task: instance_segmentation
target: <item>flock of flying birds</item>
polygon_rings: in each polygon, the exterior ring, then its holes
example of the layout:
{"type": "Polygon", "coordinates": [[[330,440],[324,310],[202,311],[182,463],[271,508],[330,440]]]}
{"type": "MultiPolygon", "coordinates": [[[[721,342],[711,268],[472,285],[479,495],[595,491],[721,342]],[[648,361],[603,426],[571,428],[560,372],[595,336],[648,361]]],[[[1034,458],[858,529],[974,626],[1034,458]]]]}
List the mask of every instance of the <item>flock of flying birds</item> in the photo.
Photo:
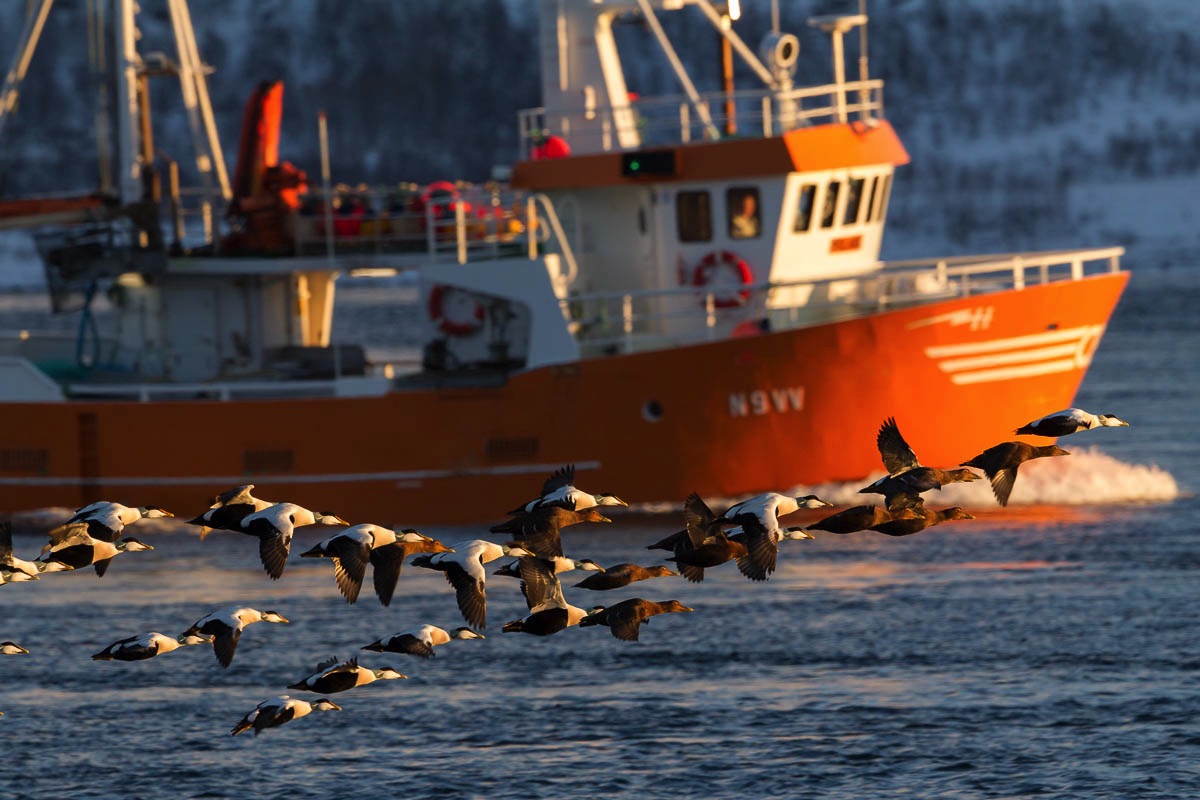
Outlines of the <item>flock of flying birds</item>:
{"type": "MultiPolygon", "coordinates": [[[[566,601],[559,575],[574,570],[593,572],[574,587],[596,591],[619,589],[644,580],[680,575],[691,582],[702,582],[706,571],[731,561],[747,579],[765,582],[776,569],[780,542],[813,538],[813,531],[844,534],[867,530],[904,537],[946,521],[974,518],[960,507],[926,509],[922,495],[946,484],[980,479],[969,467],[984,471],[999,505],[1006,506],[1021,464],[1032,459],[1069,454],[1055,445],[1036,446],[1016,441],[999,443],[952,470],[923,466],[891,417],[880,426],[876,441],[887,474],[859,492],[883,495],[883,504],[851,506],[805,527],[782,527],[778,519],[799,510],[832,506],[814,495],[795,497],[774,492],[757,495],[716,514],[695,492],[684,501],[685,528],[647,547],[669,551],[676,569],[624,563],[604,567],[592,560],[566,557],[560,529],[582,522],[612,522],[599,508],[627,505],[613,494],[584,492],[574,485],[574,466],[562,467],[545,481],[540,496],[510,511],[508,520],[489,529],[509,537],[503,544],[477,538],[448,546],[413,529],[394,530],[371,524],[350,525],[338,516],[253,497],[251,484],[214,496],[211,507],[190,521],[202,531],[227,530],[258,537],[261,563],[272,580],[283,575],[296,527],[315,524],[345,526],[301,555],[305,558],[327,558],[332,562],[336,586],[347,603],[357,602],[368,565],[373,567],[373,589],[382,605],[390,605],[404,562],[442,572],[455,592],[458,609],[468,625],[450,631],[428,624],[365,644],[362,650],[432,657],[435,647],[457,639],[482,639],[486,622],[486,564],[508,556],[511,560],[491,574],[519,579],[529,614],[504,624],[502,630],[547,637],[573,626],[606,626],[618,640],[638,641],[641,625],[658,614],[693,611],[676,600],[656,601],[635,597],[606,606],[578,607],[566,601]]],[[[87,505],[48,533],[49,541],[35,560],[19,559],[13,552],[10,522],[0,521],[0,584],[36,580],[46,573],[92,568],[102,577],[115,556],[154,548],[122,532],[140,519],[174,516],[155,506],[132,507],[105,501],[87,505]]],[[[277,611],[236,607],[205,615],[175,637],[153,631],[114,642],[92,656],[96,660],[136,661],[151,658],[186,646],[210,643],[221,667],[229,668],[245,626],[259,622],[288,623],[277,611]]],[[[327,661],[288,689],[321,694],[337,693],[378,681],[407,677],[393,668],[369,669],[355,659],[327,661]]],[[[253,728],[255,734],[316,711],[341,709],[326,697],[308,701],[281,695],[261,702],[231,729],[234,735],[253,728]]],[[[1071,407],[1018,427],[1014,433],[1056,438],[1092,428],[1126,426],[1124,420],[1071,407]]],[[[0,655],[28,654],[28,649],[10,641],[0,643],[0,655]]]]}

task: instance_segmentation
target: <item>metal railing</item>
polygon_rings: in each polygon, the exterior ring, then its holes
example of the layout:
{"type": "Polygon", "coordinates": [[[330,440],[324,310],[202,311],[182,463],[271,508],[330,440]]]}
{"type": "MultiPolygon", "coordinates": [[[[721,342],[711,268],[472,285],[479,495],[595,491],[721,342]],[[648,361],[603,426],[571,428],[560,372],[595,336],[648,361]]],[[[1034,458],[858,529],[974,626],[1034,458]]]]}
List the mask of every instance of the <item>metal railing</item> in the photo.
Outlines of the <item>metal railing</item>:
{"type": "Polygon", "coordinates": [[[783,330],[864,316],[889,309],[1061,281],[1080,280],[1091,275],[1120,272],[1121,247],[1072,251],[1050,251],[891,262],[868,274],[813,281],[783,281],[714,289],[687,286],[673,289],[580,294],[561,300],[562,312],[585,355],[608,354],[674,346],[715,339],[743,331],[783,330]]]}
{"type": "Polygon", "coordinates": [[[549,115],[543,107],[522,110],[518,115],[521,148],[520,158],[525,158],[550,133],[563,138],[574,154],[621,150],[619,128],[623,120],[631,120],[637,148],[674,145],[711,139],[703,120],[708,117],[725,137],[771,137],[799,127],[883,116],[883,80],[873,79],[799,88],[784,92],[752,90],[729,93],[715,92],[700,94],[699,109],[684,95],[644,97],[627,104],[595,107],[574,113],[549,115]]]}

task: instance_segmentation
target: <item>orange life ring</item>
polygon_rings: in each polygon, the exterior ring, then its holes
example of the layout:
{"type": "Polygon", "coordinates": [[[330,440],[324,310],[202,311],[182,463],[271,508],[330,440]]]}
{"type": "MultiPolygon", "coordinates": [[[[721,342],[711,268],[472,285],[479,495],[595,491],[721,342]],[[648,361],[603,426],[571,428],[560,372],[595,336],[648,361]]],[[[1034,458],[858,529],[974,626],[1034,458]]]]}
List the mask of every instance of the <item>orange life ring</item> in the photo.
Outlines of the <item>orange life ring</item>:
{"type": "Polygon", "coordinates": [[[467,336],[477,331],[483,324],[485,312],[483,306],[467,291],[438,284],[431,288],[428,301],[428,310],[429,316],[439,330],[450,336],[467,336]]]}
{"type": "MultiPolygon", "coordinates": [[[[746,261],[730,251],[712,252],[703,257],[693,270],[692,285],[698,287],[725,285],[735,285],[748,286],[754,283],[753,273],[746,261]],[[730,284],[730,276],[735,280],[737,284],[730,284]]],[[[738,291],[726,293],[714,293],[714,307],[725,308],[742,306],[750,299],[751,291],[744,288],[738,291]]]]}

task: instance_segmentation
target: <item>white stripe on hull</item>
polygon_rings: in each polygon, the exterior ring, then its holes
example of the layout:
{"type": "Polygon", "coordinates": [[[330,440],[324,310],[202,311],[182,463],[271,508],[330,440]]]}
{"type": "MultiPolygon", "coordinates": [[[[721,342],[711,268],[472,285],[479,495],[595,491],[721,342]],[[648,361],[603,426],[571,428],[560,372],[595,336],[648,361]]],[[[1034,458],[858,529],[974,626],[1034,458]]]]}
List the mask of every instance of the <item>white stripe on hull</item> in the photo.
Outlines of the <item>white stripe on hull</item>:
{"type": "MultiPolygon", "coordinates": [[[[562,463],[503,466],[454,470],[425,470],[367,473],[291,474],[265,474],[226,476],[179,476],[169,477],[155,476],[85,477],[77,476],[55,477],[0,477],[0,485],[43,486],[79,485],[112,486],[135,485],[153,486],[220,485],[239,485],[250,479],[262,483],[292,483],[305,484],[330,482],[357,483],[384,481],[415,481],[437,479],[508,475],[543,474],[551,473],[562,467],[562,463]]],[[[599,469],[599,461],[575,461],[575,470],[599,469]]]]}
{"type": "Polygon", "coordinates": [[[925,347],[926,356],[938,362],[938,368],[945,373],[949,373],[951,382],[956,385],[1003,381],[1086,369],[1090,363],[1095,344],[1105,331],[1105,325],[1088,325],[1068,329],[978,342],[925,347]]]}

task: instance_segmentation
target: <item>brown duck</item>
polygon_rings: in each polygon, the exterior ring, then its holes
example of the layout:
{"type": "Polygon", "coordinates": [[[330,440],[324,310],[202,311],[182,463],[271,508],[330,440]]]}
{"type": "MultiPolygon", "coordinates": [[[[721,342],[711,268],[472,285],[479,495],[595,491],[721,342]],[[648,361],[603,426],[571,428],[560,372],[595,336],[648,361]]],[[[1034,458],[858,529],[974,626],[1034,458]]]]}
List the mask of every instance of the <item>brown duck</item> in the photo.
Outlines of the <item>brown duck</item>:
{"type": "Polygon", "coordinates": [[[602,591],[610,590],[624,587],[633,582],[659,577],[677,576],[679,573],[673,571],[666,566],[660,565],[645,567],[630,563],[622,563],[611,566],[603,571],[589,576],[575,585],[578,588],[602,591]]]}
{"type": "Polygon", "coordinates": [[[972,519],[976,518],[960,507],[952,507],[938,511],[927,511],[920,515],[914,515],[885,522],[870,527],[870,529],[887,535],[896,537],[914,534],[945,521],[972,519]]]}
{"type": "Polygon", "coordinates": [[[679,601],[671,600],[660,602],[651,601],[640,598],[632,598],[594,612],[584,617],[579,623],[580,627],[603,625],[609,627],[613,636],[624,641],[638,641],[641,624],[653,616],[665,613],[680,612],[692,612],[692,608],[682,605],[679,601]]]}
{"type": "Polygon", "coordinates": [[[508,533],[515,539],[510,544],[522,547],[536,555],[547,559],[564,556],[560,531],[562,527],[584,522],[612,522],[609,518],[600,513],[597,507],[591,507],[578,512],[554,506],[542,506],[531,511],[518,514],[511,519],[490,528],[492,533],[508,533]]]}
{"type": "Polygon", "coordinates": [[[716,516],[703,500],[695,493],[691,493],[684,504],[687,536],[680,538],[675,545],[674,555],[667,559],[676,563],[682,576],[693,582],[701,582],[704,577],[704,570],[749,555],[745,544],[729,539],[721,528],[716,516]]]}
{"type": "Polygon", "coordinates": [[[1035,446],[1020,442],[1013,441],[999,444],[984,451],[961,465],[973,467],[983,470],[990,480],[993,493],[1001,506],[1006,506],[1013,488],[1019,467],[1022,463],[1036,458],[1069,455],[1069,453],[1055,445],[1035,446]]]}
{"type": "Polygon", "coordinates": [[[811,530],[819,530],[837,534],[846,534],[869,529],[899,519],[906,519],[920,515],[915,508],[903,508],[894,512],[879,506],[869,505],[860,505],[843,510],[807,526],[811,530]]]}

